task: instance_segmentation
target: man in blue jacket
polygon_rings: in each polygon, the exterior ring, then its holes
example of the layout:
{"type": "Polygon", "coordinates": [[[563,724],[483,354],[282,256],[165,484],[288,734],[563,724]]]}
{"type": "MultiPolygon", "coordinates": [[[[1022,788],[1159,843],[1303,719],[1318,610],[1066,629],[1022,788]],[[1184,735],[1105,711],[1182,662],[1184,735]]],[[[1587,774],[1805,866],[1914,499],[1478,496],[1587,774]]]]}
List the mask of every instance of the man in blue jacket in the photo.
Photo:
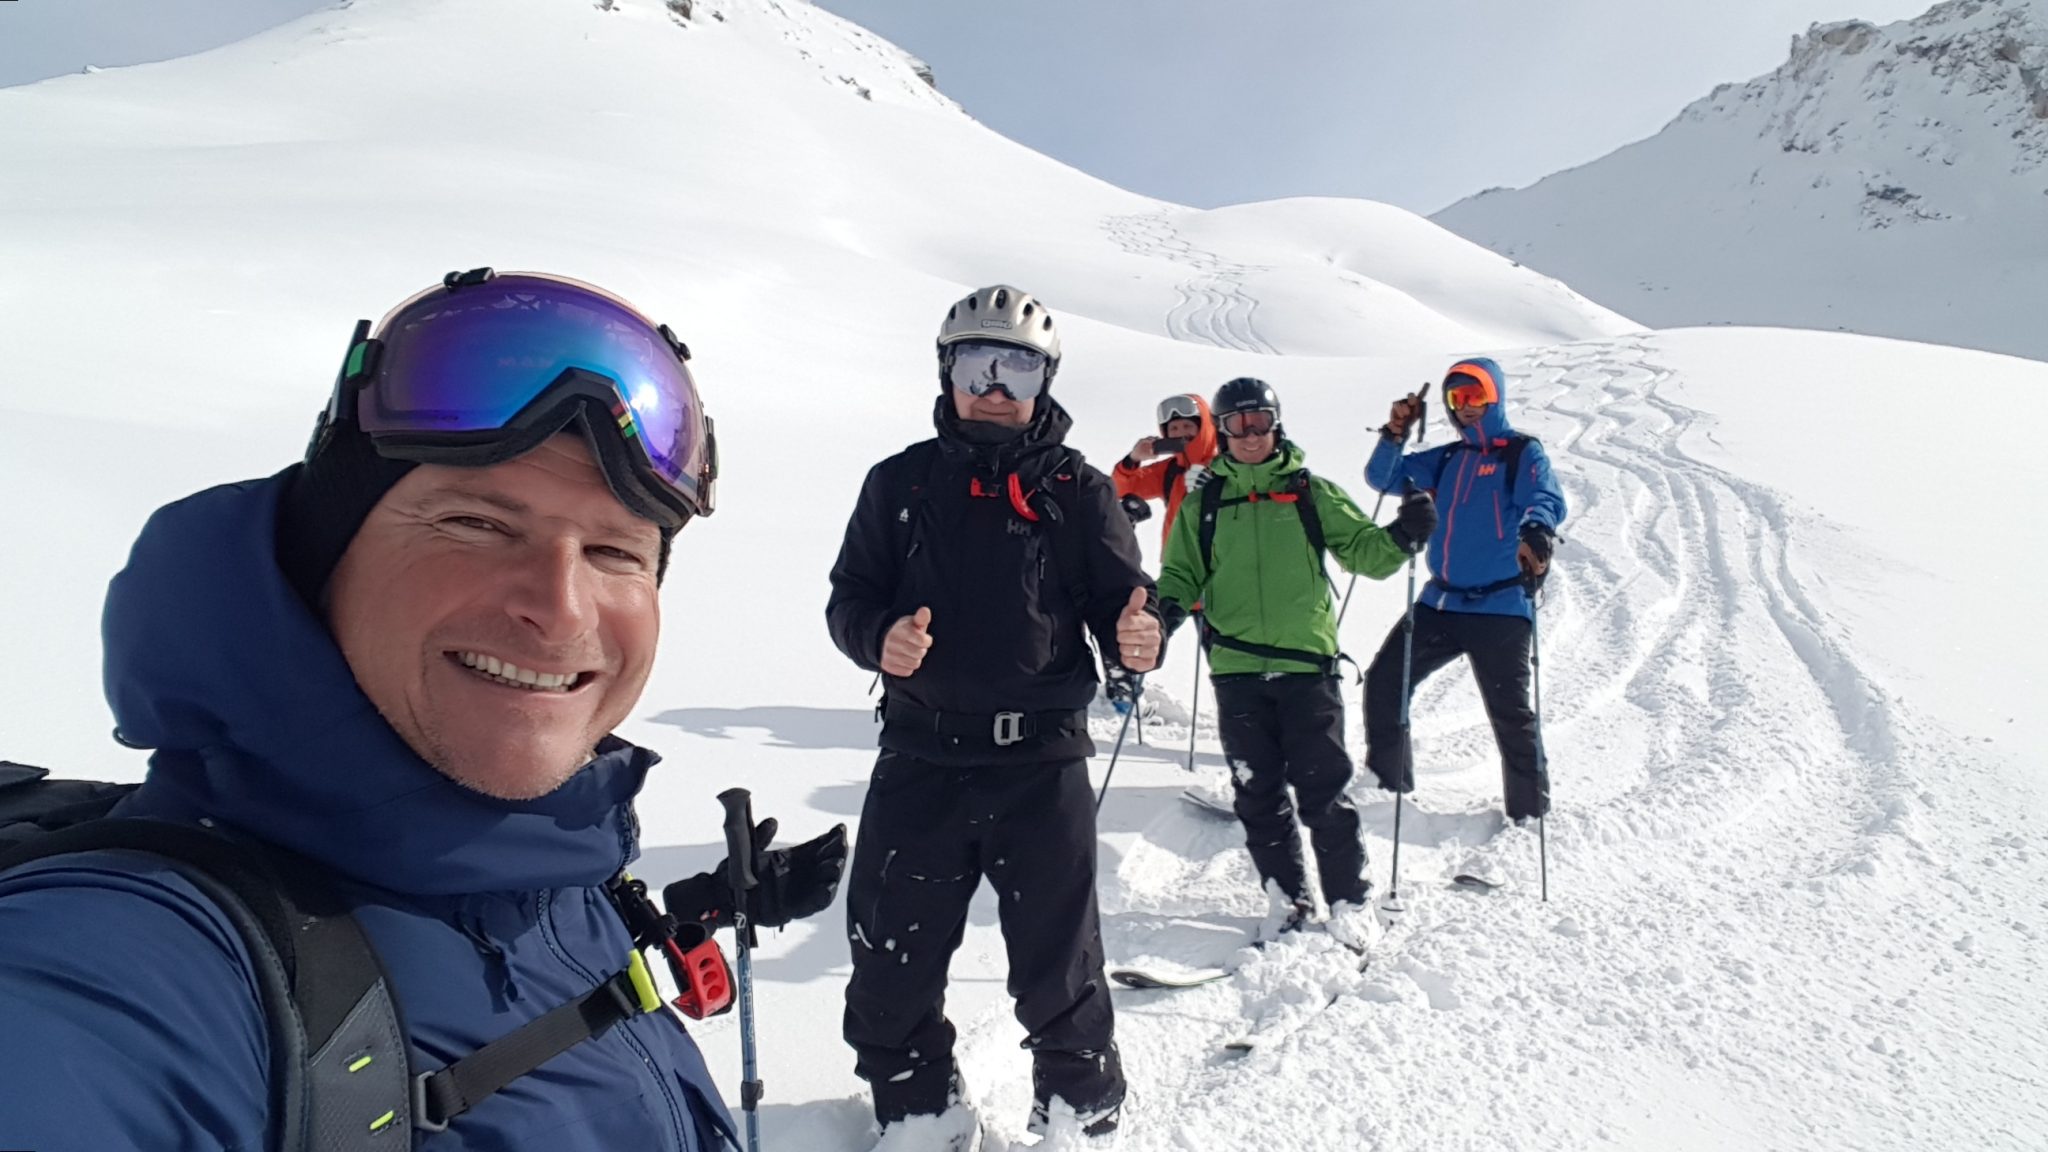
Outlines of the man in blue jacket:
{"type": "MultiPolygon", "coordinates": [[[[206,490],[156,512],[108,592],[104,680],[122,743],[153,750],[147,780],[115,813],[253,838],[311,860],[369,937],[399,1003],[413,1070],[444,1068],[629,970],[635,940],[605,887],[639,851],[633,800],[657,757],[610,734],[636,705],[657,650],[659,585],[676,531],[711,508],[716,450],[679,341],[615,297],[574,280],[479,270],[450,278],[396,307],[374,331],[362,322],[306,460],[273,477],[206,490]]],[[[159,858],[106,851],[58,856],[0,873],[0,1147],[55,1152],[271,1148],[281,1127],[270,1090],[278,1060],[256,990],[258,966],[221,905],[159,858]]],[[[318,1148],[712,1151],[734,1142],[732,1121],[682,1020],[659,1007],[577,1042],[499,1089],[407,1123],[387,1115],[319,1138],[318,1148]]],[[[829,903],[844,853],[843,828],[757,864],[785,919],[829,903]]],[[[734,911],[722,884],[684,882],[705,899],[672,914],[716,922],[734,911]]]]}
{"type": "MultiPolygon", "coordinates": [[[[1494,360],[1474,357],[1451,367],[1440,392],[1460,434],[1456,442],[1411,454],[1402,451],[1408,427],[1421,413],[1420,399],[1412,394],[1396,402],[1365,472],[1368,484],[1380,492],[1430,491],[1440,513],[1425,554],[1431,576],[1416,605],[1408,690],[1461,655],[1468,656],[1501,753],[1505,812],[1518,823],[1548,814],[1549,798],[1547,767],[1530,693],[1531,595],[1547,573],[1557,529],[1566,515],[1565,501],[1540,442],[1515,432],[1506,417],[1506,375],[1494,360]]],[[[1403,626],[1396,624],[1366,673],[1367,765],[1385,789],[1402,794],[1414,790],[1411,744],[1402,722],[1403,626]]]]}

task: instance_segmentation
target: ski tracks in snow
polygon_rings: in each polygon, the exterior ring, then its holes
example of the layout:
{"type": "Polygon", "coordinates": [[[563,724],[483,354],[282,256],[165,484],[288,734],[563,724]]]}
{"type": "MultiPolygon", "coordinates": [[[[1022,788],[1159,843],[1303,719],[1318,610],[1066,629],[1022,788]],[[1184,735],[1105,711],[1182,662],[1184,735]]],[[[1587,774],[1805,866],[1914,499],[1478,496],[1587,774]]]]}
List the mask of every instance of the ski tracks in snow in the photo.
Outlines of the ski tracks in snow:
{"type": "MultiPolygon", "coordinates": [[[[1543,702],[1556,808],[1549,822],[1552,902],[1538,903],[1534,833],[1509,828],[1476,850],[1510,880],[1509,890],[1486,896],[1445,890],[1448,865],[1422,851],[1404,860],[1405,931],[1360,975],[1344,951],[1314,936],[1263,952],[1238,951],[1239,978],[1187,992],[1119,993],[1119,1037],[1134,1089],[1124,1149],[1681,1148],[2024,1148],[2048,1138],[2043,1043],[2025,992],[2046,861],[2037,846],[1972,810],[1998,794],[1965,750],[1886,691],[1802,572],[1830,535],[1782,495],[1688,456],[1682,441],[1702,417],[1658,394],[1673,372],[1658,362],[1654,336],[1539,349],[1506,362],[1519,384],[1518,420],[1546,442],[1572,506],[1543,613],[1543,702]],[[1274,1040],[1239,1058],[1221,1044],[1258,1028],[1274,1040]]],[[[1225,963],[1262,908],[1237,831],[1168,803],[1105,880],[1106,937],[1114,962],[1225,963]]],[[[1408,844],[1430,846],[1498,829],[1497,794],[1455,797],[1455,784],[1492,773],[1493,743],[1465,674],[1426,684],[1415,713],[1451,723],[1418,731],[1419,796],[1408,844]]],[[[1386,875],[1385,803],[1361,781],[1379,882],[1386,875]]],[[[1014,1030],[984,1019],[963,1047],[987,1049],[1014,1030]]],[[[1029,1089],[1017,1083],[990,1097],[1012,1112],[1029,1089]]]]}
{"type": "Polygon", "coordinates": [[[1176,285],[1177,301],[1165,316],[1165,330],[1173,339],[1205,343],[1226,349],[1276,355],[1278,350],[1259,335],[1254,321],[1259,302],[1247,290],[1247,281],[1265,268],[1237,263],[1195,245],[1183,237],[1173,223],[1174,209],[1162,209],[1144,213],[1104,218],[1103,230],[1116,244],[1133,255],[1170,262],[1190,269],[1193,273],[1176,285]]]}

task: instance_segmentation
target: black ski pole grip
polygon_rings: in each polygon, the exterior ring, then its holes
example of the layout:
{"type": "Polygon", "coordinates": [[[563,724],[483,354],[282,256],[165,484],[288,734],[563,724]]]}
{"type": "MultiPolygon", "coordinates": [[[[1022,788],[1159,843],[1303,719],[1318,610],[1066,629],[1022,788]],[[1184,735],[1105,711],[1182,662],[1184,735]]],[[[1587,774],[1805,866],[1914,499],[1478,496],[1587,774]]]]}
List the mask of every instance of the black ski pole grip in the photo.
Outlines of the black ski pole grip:
{"type": "Polygon", "coordinates": [[[1420,444],[1425,440],[1428,402],[1427,395],[1434,381],[1426,381],[1418,395],[1418,409],[1415,432],[1416,443],[1420,444]]]}
{"type": "Polygon", "coordinates": [[[728,849],[729,877],[737,898],[759,885],[754,870],[753,825],[750,794],[747,790],[735,787],[720,793],[717,798],[726,810],[724,829],[728,849]]]}

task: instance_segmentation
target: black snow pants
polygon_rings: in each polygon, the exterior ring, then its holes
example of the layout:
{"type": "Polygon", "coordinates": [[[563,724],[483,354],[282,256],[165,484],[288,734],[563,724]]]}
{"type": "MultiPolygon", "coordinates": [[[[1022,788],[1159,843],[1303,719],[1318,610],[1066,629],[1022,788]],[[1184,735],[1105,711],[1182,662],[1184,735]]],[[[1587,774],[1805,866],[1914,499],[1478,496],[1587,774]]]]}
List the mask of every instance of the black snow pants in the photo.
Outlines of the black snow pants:
{"type": "Polygon", "coordinates": [[[1094,803],[1085,760],[945,768],[893,751],[883,751],[868,787],[848,884],[847,911],[853,963],[842,1032],[857,1054],[856,1072],[871,1085],[878,1119],[883,1123],[944,1111],[953,1079],[955,1030],[943,1010],[950,959],[963,939],[971,900],[984,875],[995,889],[1009,968],[1007,987],[1033,1057],[1036,1100],[1062,1099],[1081,1113],[1120,1103],[1126,1088],[1113,1038],[1113,1012],[1105,976],[1097,902],[1094,803]]]}
{"type": "MultiPolygon", "coordinates": [[[[1501,756],[1505,809],[1510,818],[1545,816],[1549,808],[1549,783],[1538,723],[1531,701],[1531,621],[1520,616],[1441,611],[1419,603],[1415,607],[1410,692],[1426,678],[1461,655],[1468,656],[1501,756]]],[[[1367,765],[1385,789],[1409,793],[1414,787],[1411,744],[1401,722],[1402,624],[1397,622],[1366,672],[1367,765]]]]}
{"type": "Polygon", "coordinates": [[[1324,900],[1363,902],[1366,896],[1365,853],[1358,814],[1345,793],[1353,771],[1343,740],[1343,706],[1336,678],[1322,674],[1276,675],[1227,675],[1214,678],[1221,743],[1231,768],[1235,811],[1244,826],[1248,849],[1262,881],[1276,885],[1287,897],[1302,898],[1309,892],[1296,818],[1309,830],[1324,900]]]}

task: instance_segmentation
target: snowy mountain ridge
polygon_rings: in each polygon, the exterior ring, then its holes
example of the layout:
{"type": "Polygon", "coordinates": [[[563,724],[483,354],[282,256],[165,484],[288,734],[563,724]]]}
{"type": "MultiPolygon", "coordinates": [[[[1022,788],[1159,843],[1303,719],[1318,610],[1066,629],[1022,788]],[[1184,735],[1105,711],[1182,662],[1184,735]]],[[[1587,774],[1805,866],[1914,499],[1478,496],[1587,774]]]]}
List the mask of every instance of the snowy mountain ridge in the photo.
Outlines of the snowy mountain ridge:
{"type": "Polygon", "coordinates": [[[1720,87],[1685,109],[1657,135],[1521,190],[1489,190],[1438,212],[1436,221],[1650,324],[1761,323],[1844,329],[2048,357],[2048,333],[2027,302],[2048,288],[2048,0],[1949,0],[1912,20],[1881,27],[1858,20],[1815,26],[1793,39],[1787,61],[1765,77],[1720,87]]]}

